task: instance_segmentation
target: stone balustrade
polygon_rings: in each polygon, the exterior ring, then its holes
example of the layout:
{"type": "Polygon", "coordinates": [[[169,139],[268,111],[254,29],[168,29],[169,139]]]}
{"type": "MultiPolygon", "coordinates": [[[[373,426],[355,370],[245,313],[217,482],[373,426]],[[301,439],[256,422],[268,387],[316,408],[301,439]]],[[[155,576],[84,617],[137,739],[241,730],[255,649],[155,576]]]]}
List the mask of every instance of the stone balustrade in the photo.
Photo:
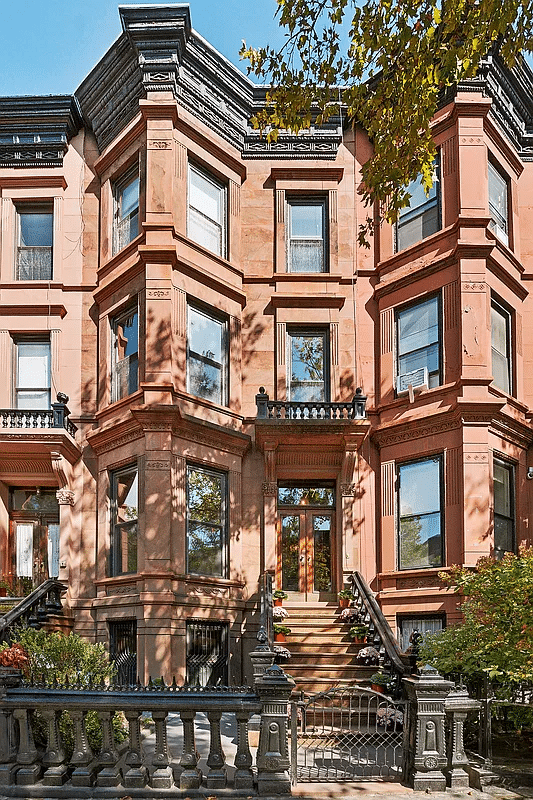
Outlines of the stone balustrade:
{"type": "Polygon", "coordinates": [[[263,387],[260,387],[259,392],[256,396],[257,419],[302,421],[311,420],[333,421],[362,419],[366,419],[366,397],[362,395],[362,390],[358,388],[352,402],[292,401],[270,400],[263,387]]]}

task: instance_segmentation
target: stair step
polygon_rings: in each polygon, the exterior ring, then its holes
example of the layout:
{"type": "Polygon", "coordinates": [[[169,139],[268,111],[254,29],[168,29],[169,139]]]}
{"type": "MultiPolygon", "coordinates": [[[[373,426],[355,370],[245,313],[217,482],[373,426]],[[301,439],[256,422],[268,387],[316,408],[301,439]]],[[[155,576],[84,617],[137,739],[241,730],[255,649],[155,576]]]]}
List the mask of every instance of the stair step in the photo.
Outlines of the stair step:
{"type": "Polygon", "coordinates": [[[291,654],[291,664],[297,663],[323,665],[329,665],[332,667],[350,666],[357,667],[361,669],[371,669],[375,672],[378,666],[372,667],[358,662],[353,654],[334,653],[298,652],[289,647],[288,649],[291,654]]]}

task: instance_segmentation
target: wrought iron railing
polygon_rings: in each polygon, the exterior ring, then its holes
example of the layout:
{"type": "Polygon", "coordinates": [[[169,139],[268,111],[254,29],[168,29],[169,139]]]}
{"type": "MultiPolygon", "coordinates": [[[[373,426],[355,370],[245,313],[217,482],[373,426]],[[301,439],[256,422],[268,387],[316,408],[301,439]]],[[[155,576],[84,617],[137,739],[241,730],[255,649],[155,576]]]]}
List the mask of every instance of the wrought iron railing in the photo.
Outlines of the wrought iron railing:
{"type": "Polygon", "coordinates": [[[41,628],[51,614],[60,616],[63,612],[61,600],[61,594],[66,591],[66,585],[54,578],[47,580],[18,602],[13,608],[0,618],[0,642],[9,642],[16,626],[22,624],[35,629],[41,628]]]}
{"type": "Polygon", "coordinates": [[[268,395],[265,391],[264,387],[260,387],[259,392],[256,396],[257,419],[294,420],[353,420],[366,418],[366,396],[362,395],[362,390],[358,388],[352,401],[348,402],[296,401],[284,401],[270,400],[268,395]]]}
{"type": "Polygon", "coordinates": [[[40,409],[36,410],[26,409],[0,409],[0,428],[29,429],[40,429],[63,428],[74,438],[77,431],[77,426],[72,423],[68,418],[70,413],[66,405],[69,398],[60,392],[57,396],[58,401],[52,404],[50,409],[40,409]]]}
{"type": "Polygon", "coordinates": [[[367,642],[373,646],[380,654],[380,661],[384,667],[389,668],[391,672],[397,676],[398,680],[410,672],[410,662],[409,657],[402,653],[395,637],[368,584],[359,572],[354,571],[350,577],[351,590],[354,597],[353,605],[358,614],[360,621],[368,626],[369,632],[367,636],[367,642]]]}

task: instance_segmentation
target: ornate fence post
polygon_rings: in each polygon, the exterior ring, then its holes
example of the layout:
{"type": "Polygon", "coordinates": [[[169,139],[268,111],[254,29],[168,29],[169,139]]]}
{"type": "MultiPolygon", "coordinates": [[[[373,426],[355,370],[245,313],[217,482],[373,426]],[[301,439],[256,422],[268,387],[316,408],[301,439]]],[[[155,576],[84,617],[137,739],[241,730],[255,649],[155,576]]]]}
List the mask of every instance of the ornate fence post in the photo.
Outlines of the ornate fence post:
{"type": "Polygon", "coordinates": [[[268,415],[267,406],[269,398],[268,394],[265,391],[265,387],[260,387],[259,391],[256,396],[257,419],[266,419],[268,415]]]}
{"type": "Polygon", "coordinates": [[[404,780],[410,783],[416,791],[446,791],[446,778],[443,771],[447,765],[445,730],[445,701],[454,684],[446,680],[433,668],[427,665],[419,670],[419,675],[403,679],[409,702],[408,724],[406,729],[404,771],[404,780]]]}
{"type": "Polygon", "coordinates": [[[463,685],[458,685],[451,690],[445,702],[445,710],[449,720],[448,767],[446,771],[449,779],[449,784],[452,789],[468,788],[470,784],[469,775],[466,770],[469,765],[469,760],[465,753],[463,739],[464,725],[469,711],[480,710],[481,704],[469,697],[467,688],[463,685]]]}
{"type": "Polygon", "coordinates": [[[255,689],[262,703],[261,725],[257,758],[257,777],[258,791],[260,795],[283,794],[291,794],[291,786],[289,774],[290,763],[288,749],[288,701],[295,684],[293,680],[287,676],[279,666],[273,664],[255,682],[255,689]]]}
{"type": "Polygon", "coordinates": [[[22,674],[21,670],[1,667],[0,670],[0,786],[7,786],[14,783],[17,769],[16,764],[17,747],[14,722],[12,712],[7,709],[1,707],[2,699],[5,695],[7,688],[12,687],[19,686],[22,680],[22,674]]]}

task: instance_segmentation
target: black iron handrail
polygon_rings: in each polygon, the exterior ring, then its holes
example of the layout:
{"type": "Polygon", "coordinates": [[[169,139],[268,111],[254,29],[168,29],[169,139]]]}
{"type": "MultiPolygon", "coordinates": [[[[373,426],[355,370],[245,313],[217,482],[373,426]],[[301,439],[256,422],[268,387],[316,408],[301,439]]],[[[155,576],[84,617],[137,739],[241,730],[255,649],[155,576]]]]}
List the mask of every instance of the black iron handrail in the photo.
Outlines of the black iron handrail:
{"type": "Polygon", "coordinates": [[[63,609],[61,601],[61,594],[65,592],[67,588],[66,584],[54,578],[51,578],[42,583],[27,596],[22,599],[0,619],[0,642],[9,641],[10,633],[14,626],[23,623],[38,630],[46,621],[49,614],[59,615],[63,613],[63,609]]]}

